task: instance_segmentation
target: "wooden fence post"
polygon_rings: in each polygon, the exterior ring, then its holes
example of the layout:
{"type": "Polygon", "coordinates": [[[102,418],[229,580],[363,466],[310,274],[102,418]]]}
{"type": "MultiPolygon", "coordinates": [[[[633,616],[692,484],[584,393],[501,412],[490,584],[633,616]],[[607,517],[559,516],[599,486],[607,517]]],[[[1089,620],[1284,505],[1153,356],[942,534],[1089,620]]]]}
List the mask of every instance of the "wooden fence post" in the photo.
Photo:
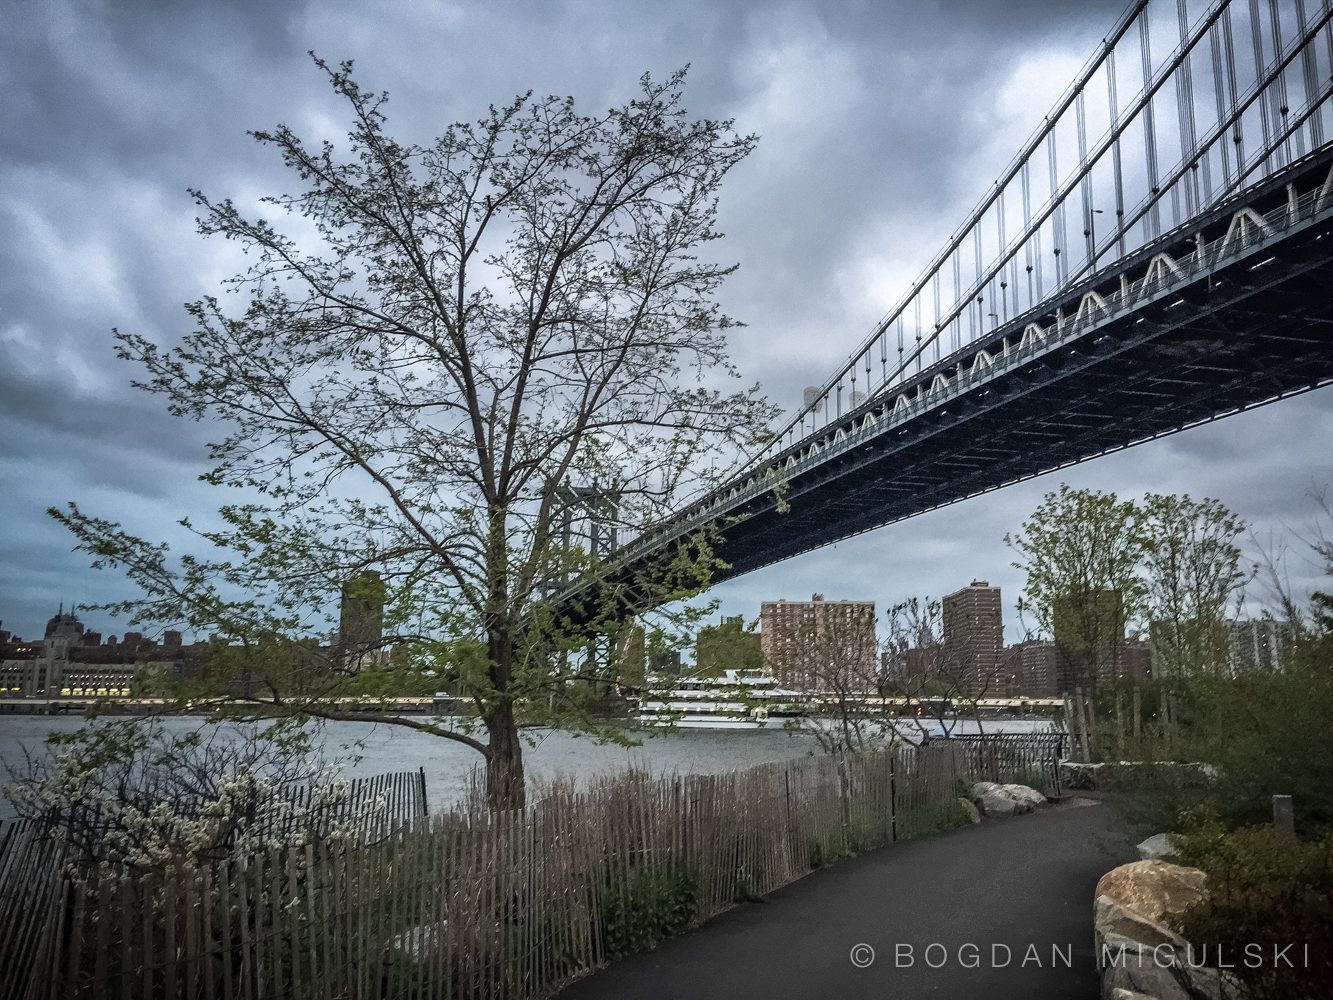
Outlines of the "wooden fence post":
{"type": "Polygon", "coordinates": [[[899,754],[899,748],[895,747],[890,751],[889,766],[889,797],[890,819],[890,837],[892,843],[897,841],[897,810],[896,767],[899,754]]]}
{"type": "Polygon", "coordinates": [[[1285,841],[1295,841],[1293,798],[1289,795],[1272,795],[1272,803],[1274,828],[1279,839],[1285,841]]]}

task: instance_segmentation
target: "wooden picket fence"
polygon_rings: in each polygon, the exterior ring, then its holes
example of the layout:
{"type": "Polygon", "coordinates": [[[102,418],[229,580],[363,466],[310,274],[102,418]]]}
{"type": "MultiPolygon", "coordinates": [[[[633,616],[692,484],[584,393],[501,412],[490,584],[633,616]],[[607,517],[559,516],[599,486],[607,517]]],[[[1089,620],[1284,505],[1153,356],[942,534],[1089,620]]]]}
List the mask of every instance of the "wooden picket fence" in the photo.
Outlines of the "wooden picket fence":
{"type": "Polygon", "coordinates": [[[75,998],[250,1000],[265,998],[529,998],[542,996],[618,955],[642,950],[743,900],[770,892],[837,858],[957,822],[956,783],[971,778],[961,747],[940,744],[842,760],[815,756],[714,775],[654,776],[639,771],[595,780],[584,789],[558,784],[525,810],[502,813],[466,806],[377,824],[350,842],[312,842],[293,849],[240,855],[219,863],[146,872],[115,868],[84,872],[67,870],[56,847],[31,827],[10,829],[0,851],[0,1000],[75,998]]]}

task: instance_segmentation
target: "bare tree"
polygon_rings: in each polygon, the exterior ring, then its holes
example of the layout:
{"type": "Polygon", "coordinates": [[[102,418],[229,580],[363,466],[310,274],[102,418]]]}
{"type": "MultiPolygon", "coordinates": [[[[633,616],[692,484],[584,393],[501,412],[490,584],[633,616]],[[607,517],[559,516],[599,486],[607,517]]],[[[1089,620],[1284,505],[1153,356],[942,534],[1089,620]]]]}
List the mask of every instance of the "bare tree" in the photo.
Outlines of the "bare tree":
{"type": "Polygon", "coordinates": [[[807,695],[798,728],[814,737],[824,752],[839,757],[881,748],[894,742],[897,732],[879,700],[879,675],[875,637],[856,617],[812,615],[793,630],[783,648],[783,658],[807,695]]]}
{"type": "Polygon", "coordinates": [[[883,666],[878,687],[891,711],[904,713],[902,726],[915,731],[919,741],[927,741],[935,735],[951,736],[961,720],[972,720],[980,733],[984,730],[979,711],[979,702],[988,695],[997,680],[995,670],[978,669],[956,639],[944,633],[941,603],[928,598],[911,597],[894,605],[887,612],[887,627],[881,655],[883,666]]]}
{"type": "MultiPolygon", "coordinates": [[[[726,121],[690,120],[683,109],[684,71],[659,84],[645,76],[634,100],[595,116],[577,114],[572,99],[521,97],[475,122],[454,124],[428,146],[400,142],[386,133],[386,97],[361,89],[347,62],[335,68],[315,59],[352,118],[346,149],[306,142],[286,125],[252,135],[277,153],[302,187],[264,200],[277,222],[195,191],[201,234],[240,243],[253,264],[227,284],[236,305],[208,296],[188,306],[195,328],[173,349],[136,334],[117,333],[119,355],[142,369],[141,388],[164,397],[172,414],[226,426],[205,479],[253,498],[221,507],[220,524],[199,534],[227,558],[170,560],[166,550],[74,508],[54,512],[99,564],[122,566],[146,594],[120,607],[142,621],[172,621],[217,634],[249,663],[267,648],[267,679],[246,693],[265,712],[308,712],[336,718],[330,699],[348,688],[370,689],[364,670],[323,662],[327,682],[314,696],[284,675],[280,660],[325,617],[343,581],[370,570],[383,582],[387,640],[400,651],[394,669],[447,677],[477,726],[383,718],[469,745],[484,755],[491,803],[508,808],[523,802],[522,713],[561,725],[589,725],[584,697],[607,679],[565,654],[591,632],[612,636],[619,605],[569,623],[558,595],[612,554],[615,529],[647,530],[710,481],[699,456],[722,455],[715,478],[762,440],[773,412],[752,387],[733,389],[724,333],[734,325],[713,300],[732,267],[698,256],[714,240],[719,184],[756,143],[726,121]],[[564,529],[571,521],[594,523],[599,544],[584,553],[564,529]]],[[[650,606],[699,591],[715,564],[707,533],[700,531],[626,592],[650,606]]]]}

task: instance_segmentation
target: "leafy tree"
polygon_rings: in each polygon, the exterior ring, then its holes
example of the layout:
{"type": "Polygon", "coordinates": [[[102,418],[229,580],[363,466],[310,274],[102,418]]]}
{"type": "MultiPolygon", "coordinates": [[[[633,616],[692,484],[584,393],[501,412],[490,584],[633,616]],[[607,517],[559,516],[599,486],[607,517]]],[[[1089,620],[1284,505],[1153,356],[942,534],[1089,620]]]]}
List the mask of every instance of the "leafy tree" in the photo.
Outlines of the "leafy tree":
{"type": "Polygon", "coordinates": [[[1020,556],[1013,565],[1026,573],[1025,606],[1034,613],[1041,628],[1053,637],[1062,655],[1072,663],[1079,685],[1094,690],[1099,673],[1111,673],[1127,625],[1141,610],[1146,588],[1137,570],[1142,554],[1141,513],[1132,501],[1121,501],[1114,493],[1074,489],[1063,483],[1057,491],[1046,495],[1017,535],[1005,535],[1005,542],[1020,556]]]}
{"type": "MultiPolygon", "coordinates": [[[[386,97],[361,89],[348,62],[335,68],[315,59],[352,118],[346,148],[308,143],[285,124],[252,136],[278,153],[300,188],[264,200],[277,222],[195,190],[201,235],[238,242],[253,264],[227,283],[236,305],[209,295],[187,306],[195,327],[176,348],[117,331],[118,353],[142,369],[140,388],[164,397],[173,415],[223,424],[205,480],[244,491],[244,499],[221,506],[220,525],[198,531],[221,555],[172,559],[166,549],[79,510],[53,511],[100,565],[122,567],[146,595],[119,607],[141,621],[173,621],[217,636],[247,672],[261,649],[281,654],[322,622],[343,582],[373,570],[383,586],[383,622],[399,667],[446,679],[479,725],[382,718],[467,744],[485,755],[489,801],[510,808],[524,798],[520,715],[557,725],[594,726],[587,710],[597,672],[565,655],[591,632],[612,636],[627,593],[647,607],[699,591],[715,564],[706,532],[694,535],[651,574],[570,623],[559,595],[611,552],[617,527],[650,528],[709,478],[697,460],[705,452],[738,456],[761,441],[773,412],[753,387],[733,390],[724,332],[734,325],[713,299],[732,269],[697,255],[715,239],[718,186],[756,142],[727,121],[691,120],[682,108],[684,71],[659,84],[644,75],[637,98],[596,116],[578,114],[571,99],[521,97],[472,123],[457,123],[428,145],[400,142],[386,132],[386,97]],[[571,538],[570,523],[591,523],[601,544],[585,556],[571,538]]],[[[276,654],[245,693],[261,712],[305,712],[337,718],[331,702],[353,679],[365,690],[384,669],[362,650],[355,662],[316,650],[323,658],[298,684],[276,654]]]]}
{"type": "Polygon", "coordinates": [[[725,670],[756,670],[762,668],[763,662],[759,638],[755,631],[755,622],[747,626],[740,616],[722,620],[719,624],[701,627],[696,635],[695,674],[706,677],[720,677],[725,670]]]}
{"type": "Polygon", "coordinates": [[[1140,527],[1147,610],[1156,661],[1174,675],[1215,667],[1225,656],[1225,638],[1220,626],[1229,605],[1238,597],[1246,578],[1241,569],[1241,551],[1237,541],[1247,526],[1217,499],[1194,500],[1187,495],[1147,495],[1141,503],[1140,527]]]}

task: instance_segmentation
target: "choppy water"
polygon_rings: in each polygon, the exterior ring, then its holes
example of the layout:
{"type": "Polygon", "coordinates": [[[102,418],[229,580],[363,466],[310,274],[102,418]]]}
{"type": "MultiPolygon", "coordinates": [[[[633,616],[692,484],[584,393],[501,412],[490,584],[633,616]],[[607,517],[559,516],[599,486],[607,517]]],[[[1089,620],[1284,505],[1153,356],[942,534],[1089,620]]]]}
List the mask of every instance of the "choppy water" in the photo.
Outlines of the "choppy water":
{"type": "MultiPolygon", "coordinates": [[[[635,735],[642,744],[628,748],[558,731],[541,730],[531,733],[535,745],[524,749],[528,775],[538,779],[567,775],[576,779],[635,766],[657,773],[712,773],[819,752],[816,740],[807,733],[759,729],[679,729],[635,735]]],[[[457,800],[466,789],[471,771],[480,764],[481,757],[470,748],[456,742],[385,724],[336,722],[324,724],[325,753],[331,757],[360,756],[344,765],[348,774],[367,775],[424,768],[429,802],[437,805],[457,800]]],[[[23,767],[25,749],[41,753],[45,736],[52,731],[72,731],[87,723],[81,717],[0,715],[0,785],[9,782],[6,767],[23,767]]],[[[1027,731],[1046,727],[1045,721],[1010,719],[986,725],[987,731],[1027,731]]],[[[174,733],[184,733],[204,724],[198,717],[165,718],[164,725],[174,733]]],[[[0,796],[0,819],[13,817],[9,803],[0,796]]],[[[960,722],[958,732],[976,729],[960,722]]]]}

